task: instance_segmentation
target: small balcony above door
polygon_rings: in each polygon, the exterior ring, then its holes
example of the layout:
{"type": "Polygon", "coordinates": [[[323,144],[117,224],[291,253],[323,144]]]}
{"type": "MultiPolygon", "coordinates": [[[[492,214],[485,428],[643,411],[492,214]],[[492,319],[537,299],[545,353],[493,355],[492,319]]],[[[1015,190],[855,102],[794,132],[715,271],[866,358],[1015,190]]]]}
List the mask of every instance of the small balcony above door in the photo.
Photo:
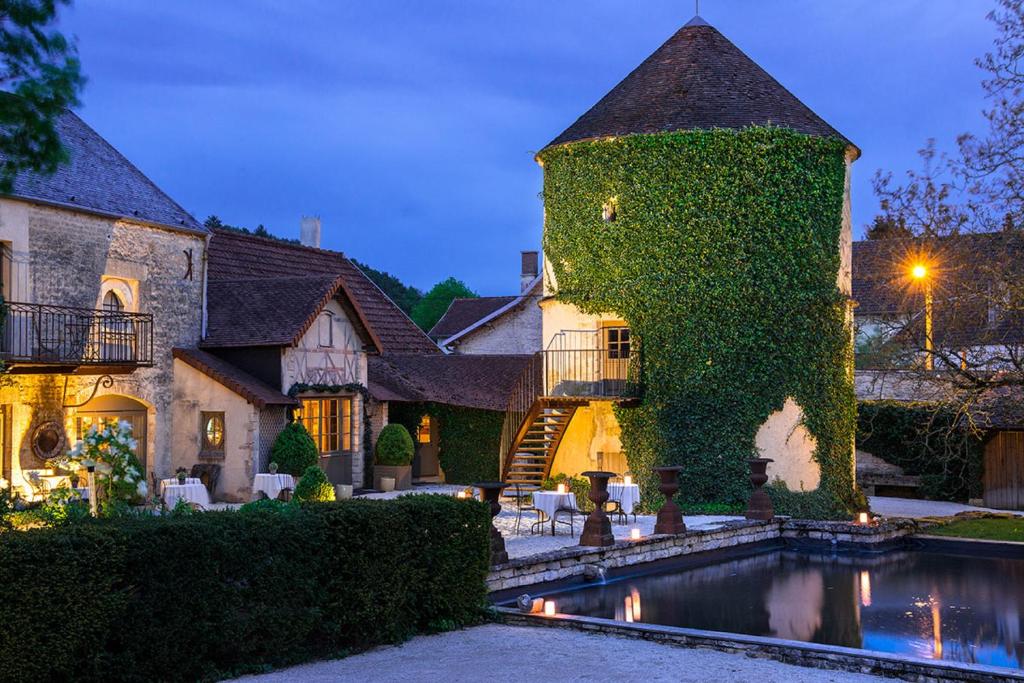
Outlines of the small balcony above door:
{"type": "Polygon", "coordinates": [[[153,367],[153,318],[151,314],[135,313],[5,301],[2,307],[3,322],[0,334],[0,357],[10,374],[128,374],[139,367],[153,367]]]}

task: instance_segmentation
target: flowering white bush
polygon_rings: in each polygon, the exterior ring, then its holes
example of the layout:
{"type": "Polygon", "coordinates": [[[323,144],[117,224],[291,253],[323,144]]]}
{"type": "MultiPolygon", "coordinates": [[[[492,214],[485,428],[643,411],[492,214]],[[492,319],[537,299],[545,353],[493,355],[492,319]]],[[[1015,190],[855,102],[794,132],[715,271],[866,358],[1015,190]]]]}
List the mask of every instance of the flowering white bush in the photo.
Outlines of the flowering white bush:
{"type": "Polygon", "coordinates": [[[82,468],[94,467],[97,489],[104,494],[102,502],[105,509],[115,506],[124,506],[140,498],[145,498],[148,491],[144,472],[135,454],[138,444],[132,436],[132,424],[120,420],[116,425],[92,426],[66,456],[69,464],[77,462],[82,468]]]}

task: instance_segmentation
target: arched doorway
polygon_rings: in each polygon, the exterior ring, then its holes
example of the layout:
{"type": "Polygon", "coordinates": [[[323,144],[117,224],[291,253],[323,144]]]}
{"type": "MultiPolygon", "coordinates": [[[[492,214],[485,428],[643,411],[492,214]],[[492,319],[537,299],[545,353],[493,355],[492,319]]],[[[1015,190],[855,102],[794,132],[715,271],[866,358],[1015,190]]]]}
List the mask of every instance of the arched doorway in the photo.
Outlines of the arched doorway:
{"type": "Polygon", "coordinates": [[[87,430],[94,425],[98,427],[123,421],[131,424],[133,437],[138,444],[136,455],[145,472],[147,464],[146,444],[147,440],[147,407],[139,401],[130,397],[121,395],[102,395],[94,398],[76,411],[74,422],[74,440],[81,439],[87,430]]]}

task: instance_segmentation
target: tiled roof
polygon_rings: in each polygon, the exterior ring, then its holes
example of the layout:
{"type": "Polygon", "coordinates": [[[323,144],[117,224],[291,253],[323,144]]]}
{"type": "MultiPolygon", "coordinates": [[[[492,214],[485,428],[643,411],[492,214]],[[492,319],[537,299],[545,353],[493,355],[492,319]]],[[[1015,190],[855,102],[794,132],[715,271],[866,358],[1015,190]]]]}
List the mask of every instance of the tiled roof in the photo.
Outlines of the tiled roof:
{"type": "Polygon", "coordinates": [[[445,313],[428,333],[431,338],[438,341],[445,339],[461,331],[485,317],[516,300],[517,296],[494,296],[490,297],[464,298],[454,299],[445,313]]]}
{"type": "Polygon", "coordinates": [[[816,136],[845,138],[804,104],[714,28],[696,17],[675,34],[573,124],[551,142],[549,146],[596,138],[686,130],[720,128],[739,129],[751,126],[777,126],[816,136]]]}
{"type": "Polygon", "coordinates": [[[532,356],[526,355],[402,355],[370,357],[368,365],[369,389],[372,395],[379,400],[415,402],[428,401],[452,405],[501,411],[505,410],[512,390],[532,356]]]}
{"type": "MultiPolygon", "coordinates": [[[[439,354],[440,350],[363,272],[341,253],[309,247],[223,229],[214,229],[208,252],[210,289],[209,301],[214,304],[213,292],[220,282],[303,277],[333,279],[340,278],[341,285],[382,353],[418,353],[439,354]]],[[[257,319],[267,333],[271,326],[265,316],[257,319]]],[[[238,292],[235,296],[242,297],[245,292],[238,292]]],[[[275,306],[267,310],[280,310],[275,306]]],[[[235,285],[224,285],[230,289],[235,285]]]]}
{"type": "Polygon", "coordinates": [[[204,351],[196,349],[174,348],[172,351],[174,358],[178,359],[213,379],[259,408],[269,405],[298,405],[296,399],[287,396],[229,363],[204,351]]]}
{"type": "Polygon", "coordinates": [[[16,178],[11,196],[117,218],[152,223],[178,229],[206,232],[205,228],[73,112],[67,111],[57,121],[58,134],[70,158],[50,176],[28,171],[22,173],[16,178]]]}

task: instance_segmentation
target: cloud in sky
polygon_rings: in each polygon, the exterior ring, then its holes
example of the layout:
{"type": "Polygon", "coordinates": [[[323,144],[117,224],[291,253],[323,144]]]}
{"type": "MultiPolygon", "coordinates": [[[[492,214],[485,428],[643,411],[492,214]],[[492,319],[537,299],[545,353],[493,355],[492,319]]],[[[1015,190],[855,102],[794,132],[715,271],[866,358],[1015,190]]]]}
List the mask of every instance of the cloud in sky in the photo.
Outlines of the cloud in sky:
{"type": "MultiPolygon", "coordinates": [[[[301,214],[322,215],[325,244],[424,287],[453,274],[485,294],[510,293],[518,286],[518,251],[540,246],[541,174],[532,154],[564,129],[691,17],[688,3],[671,0],[548,0],[200,1],[80,0],[63,19],[63,28],[76,35],[88,80],[82,116],[199,219],[215,213],[225,221],[295,237],[301,214]]],[[[808,105],[862,148],[864,155],[854,168],[854,221],[858,231],[876,212],[869,179],[878,167],[901,172],[916,165],[915,153],[930,136],[948,147],[958,132],[981,129],[981,74],[971,61],[988,49],[993,35],[985,1],[937,0],[751,2],[747,0],[704,0],[701,14],[808,105]]]]}

